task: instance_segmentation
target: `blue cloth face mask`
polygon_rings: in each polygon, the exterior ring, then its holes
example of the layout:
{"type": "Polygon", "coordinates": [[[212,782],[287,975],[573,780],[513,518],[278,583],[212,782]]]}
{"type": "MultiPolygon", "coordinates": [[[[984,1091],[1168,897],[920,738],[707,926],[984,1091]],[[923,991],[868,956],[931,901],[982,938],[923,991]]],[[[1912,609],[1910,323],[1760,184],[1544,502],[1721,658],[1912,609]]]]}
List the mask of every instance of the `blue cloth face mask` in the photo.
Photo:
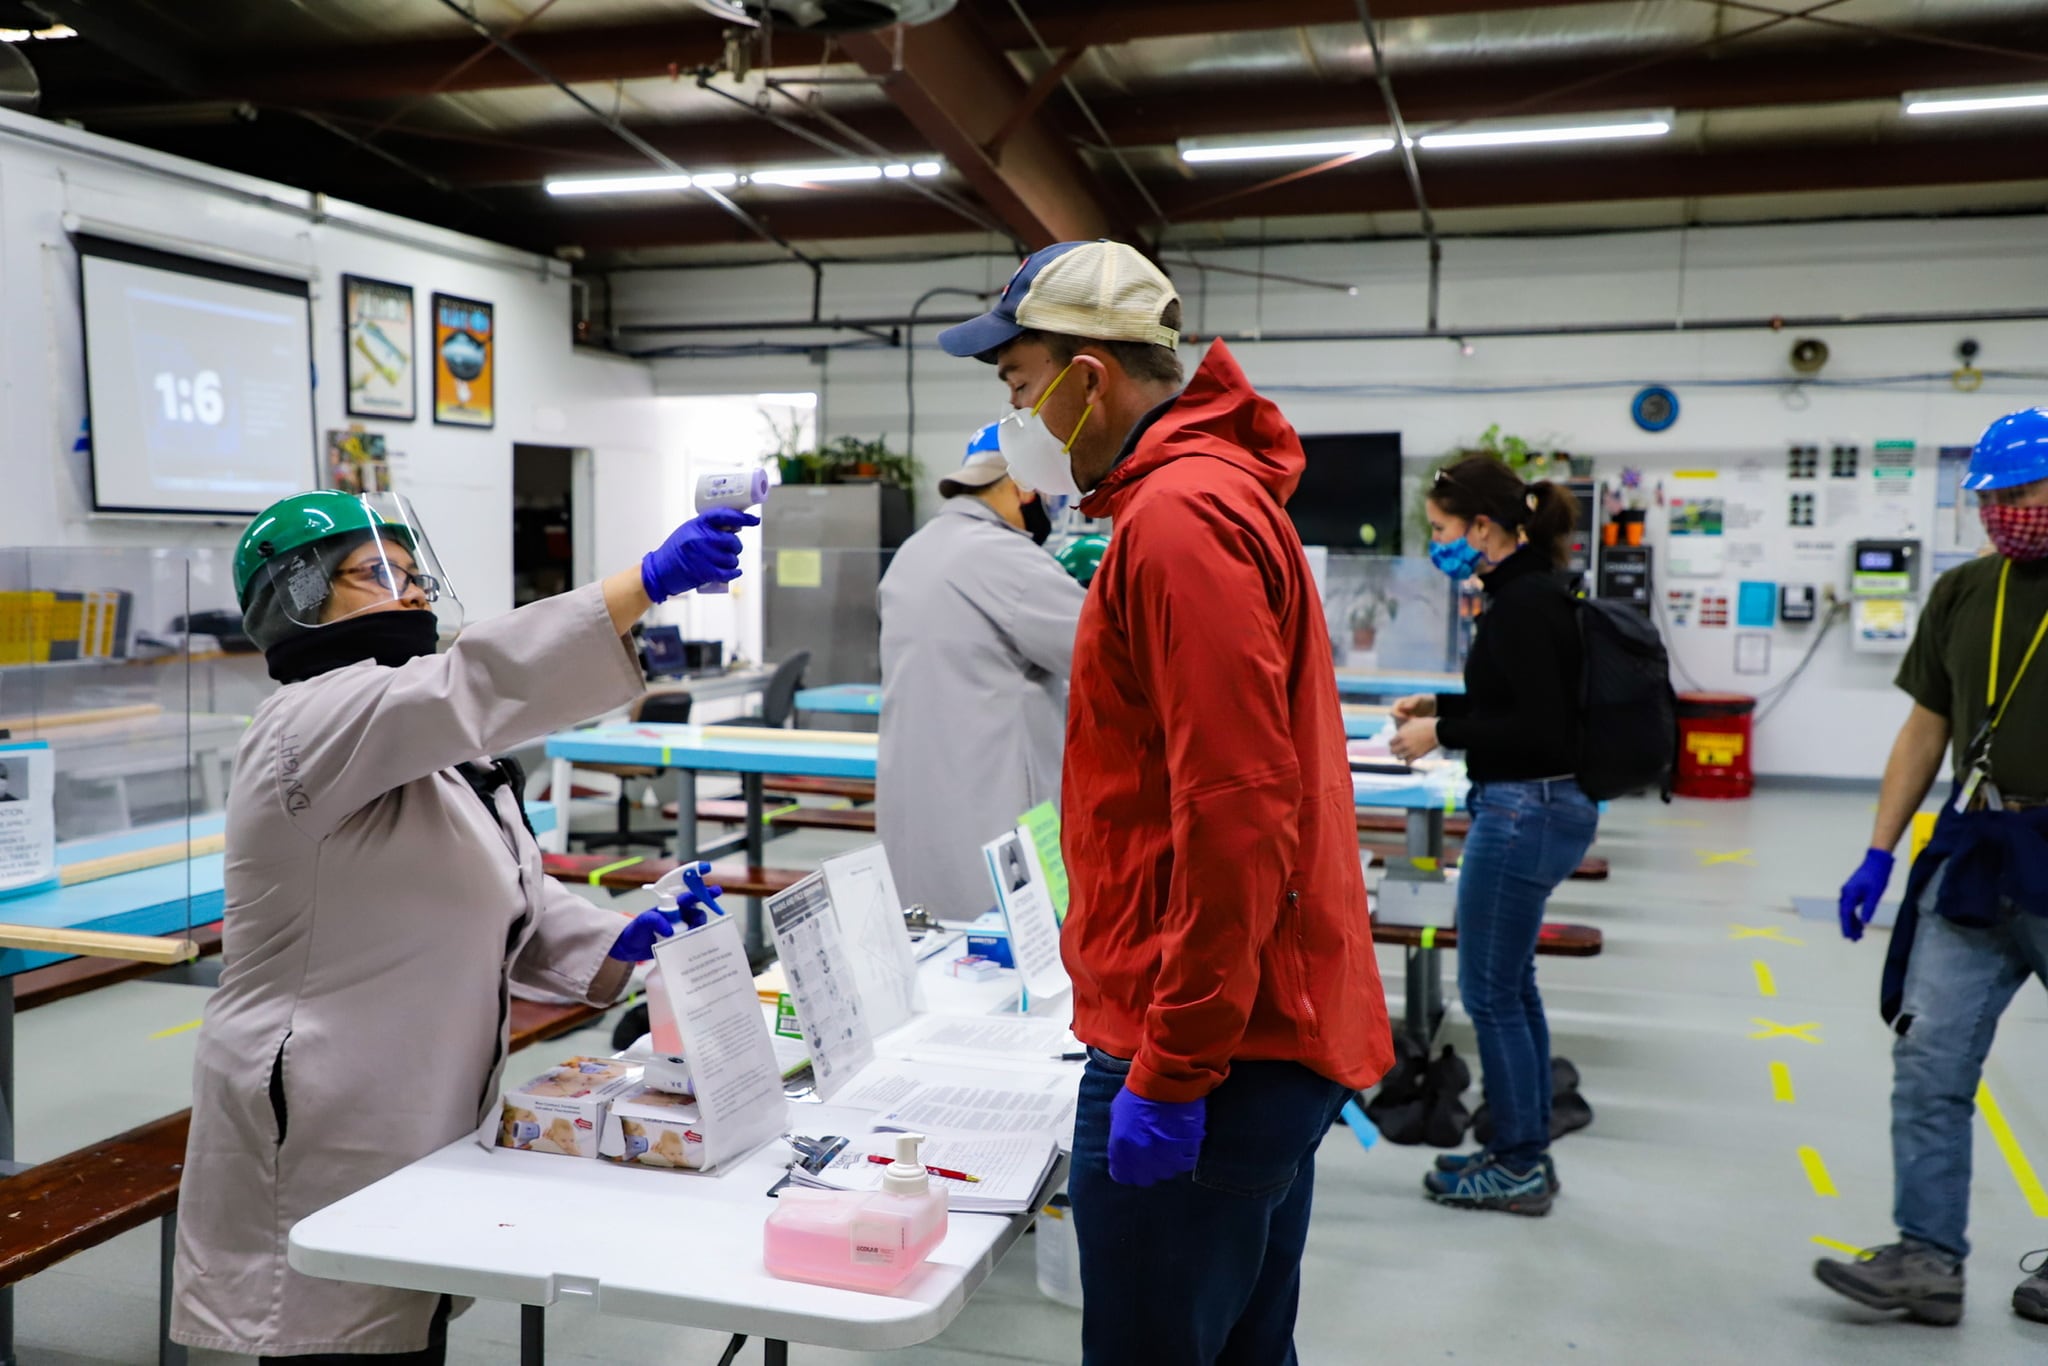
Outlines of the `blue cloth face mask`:
{"type": "Polygon", "coordinates": [[[1429,558],[1437,569],[1456,580],[1462,581],[1471,577],[1483,562],[1483,555],[1465,536],[1447,542],[1431,542],[1429,546],[1429,558]]]}

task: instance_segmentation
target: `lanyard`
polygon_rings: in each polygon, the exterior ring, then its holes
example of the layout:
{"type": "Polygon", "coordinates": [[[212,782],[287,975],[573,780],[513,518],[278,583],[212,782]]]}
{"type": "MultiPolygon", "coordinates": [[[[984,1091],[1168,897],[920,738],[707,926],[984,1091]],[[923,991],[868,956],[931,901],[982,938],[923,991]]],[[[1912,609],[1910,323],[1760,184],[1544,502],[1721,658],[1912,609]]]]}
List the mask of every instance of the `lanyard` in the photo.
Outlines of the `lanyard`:
{"type": "Polygon", "coordinates": [[[2007,584],[2012,561],[2008,560],[2002,564],[1994,617],[1994,626],[1990,658],[1990,673],[1987,683],[1987,707],[1993,708],[1986,725],[1986,739],[1997,729],[2021,681],[2048,631],[2048,612],[2044,612],[2043,618],[2002,701],[1996,696],[2007,584]]]}

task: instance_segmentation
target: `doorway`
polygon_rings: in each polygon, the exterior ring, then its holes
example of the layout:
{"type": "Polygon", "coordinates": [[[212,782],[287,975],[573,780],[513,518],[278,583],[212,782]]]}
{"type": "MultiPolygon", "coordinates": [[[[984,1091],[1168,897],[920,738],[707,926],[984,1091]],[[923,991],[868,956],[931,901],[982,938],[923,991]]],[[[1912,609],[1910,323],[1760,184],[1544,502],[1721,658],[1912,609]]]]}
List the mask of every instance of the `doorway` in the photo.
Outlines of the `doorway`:
{"type": "Polygon", "coordinates": [[[589,517],[590,452],[576,448],[516,443],[513,452],[513,604],[515,608],[562,593],[589,579],[590,534],[582,523],[589,517]]]}

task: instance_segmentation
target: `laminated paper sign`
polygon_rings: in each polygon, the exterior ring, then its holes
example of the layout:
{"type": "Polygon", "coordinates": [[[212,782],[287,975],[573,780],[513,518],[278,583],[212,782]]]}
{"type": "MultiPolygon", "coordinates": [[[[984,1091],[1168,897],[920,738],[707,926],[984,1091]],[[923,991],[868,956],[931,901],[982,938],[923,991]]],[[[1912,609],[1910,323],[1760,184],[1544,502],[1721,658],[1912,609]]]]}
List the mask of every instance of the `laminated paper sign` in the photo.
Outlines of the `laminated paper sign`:
{"type": "Polygon", "coordinates": [[[54,832],[54,757],[46,741],[0,744],[0,897],[45,890],[58,885],[54,832]]]}
{"type": "Polygon", "coordinates": [[[786,1129],[788,1106],[772,1041],[743,947],[738,919],[713,915],[704,926],[666,938],[654,947],[654,970],[662,973],[671,1009],[675,1012],[703,1127],[707,1170],[748,1152],[786,1129]]]}

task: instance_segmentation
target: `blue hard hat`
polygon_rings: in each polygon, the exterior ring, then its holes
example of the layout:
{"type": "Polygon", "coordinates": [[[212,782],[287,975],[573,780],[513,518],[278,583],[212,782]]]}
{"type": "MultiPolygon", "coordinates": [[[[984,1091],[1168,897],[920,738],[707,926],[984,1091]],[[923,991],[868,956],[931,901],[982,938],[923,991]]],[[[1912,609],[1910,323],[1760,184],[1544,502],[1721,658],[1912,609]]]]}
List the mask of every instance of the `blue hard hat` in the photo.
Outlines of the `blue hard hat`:
{"type": "Polygon", "coordinates": [[[978,429],[967,445],[963,464],[984,453],[1001,453],[998,432],[1001,422],[992,422],[978,429]]]}
{"type": "Polygon", "coordinates": [[[1969,491],[1997,490],[2048,479],[2048,408],[2033,408],[2006,415],[1991,425],[1976,444],[1962,487],[1969,491]]]}

